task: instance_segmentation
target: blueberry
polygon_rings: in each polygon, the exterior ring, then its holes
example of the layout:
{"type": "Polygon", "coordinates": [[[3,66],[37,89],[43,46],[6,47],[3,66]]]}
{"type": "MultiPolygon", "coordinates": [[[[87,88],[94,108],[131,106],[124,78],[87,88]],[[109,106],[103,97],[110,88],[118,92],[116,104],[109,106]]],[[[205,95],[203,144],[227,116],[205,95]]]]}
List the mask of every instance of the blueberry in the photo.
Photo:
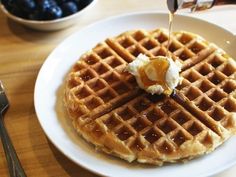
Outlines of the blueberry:
{"type": "Polygon", "coordinates": [[[34,0],[17,0],[17,2],[16,0],[17,4],[21,10],[22,10],[27,13],[29,13],[34,11],[36,7],[36,4],[34,0]]]}
{"type": "Polygon", "coordinates": [[[62,17],[62,11],[58,4],[55,0],[36,0],[38,1],[38,5],[37,10],[39,12],[33,13],[30,16],[31,19],[48,20],[52,20],[57,19],[62,17]]]}
{"type": "Polygon", "coordinates": [[[78,11],[77,5],[73,2],[72,1],[64,3],[63,3],[61,7],[63,12],[63,16],[67,16],[75,13],[78,11]]]}
{"type": "Polygon", "coordinates": [[[60,7],[58,6],[51,6],[51,7],[46,9],[43,15],[44,16],[44,20],[52,20],[57,19],[62,17],[62,11],[60,7]]]}
{"type": "Polygon", "coordinates": [[[57,6],[57,4],[55,0],[38,0],[38,4],[37,9],[42,13],[43,13],[49,8],[54,7],[52,6],[57,6]]]}
{"type": "Polygon", "coordinates": [[[77,8],[81,0],[71,0],[76,3],[77,6],[77,8]]]}

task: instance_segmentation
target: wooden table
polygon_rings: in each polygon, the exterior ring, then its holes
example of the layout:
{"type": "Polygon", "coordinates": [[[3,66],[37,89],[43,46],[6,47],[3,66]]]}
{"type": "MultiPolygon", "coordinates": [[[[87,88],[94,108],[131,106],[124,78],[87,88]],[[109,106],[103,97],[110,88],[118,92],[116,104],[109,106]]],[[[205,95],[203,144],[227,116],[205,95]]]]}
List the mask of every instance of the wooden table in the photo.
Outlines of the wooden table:
{"type": "MultiPolygon", "coordinates": [[[[29,177],[64,177],[68,176],[79,177],[91,177],[96,175],[78,166],[69,160],[56,149],[47,139],[38,121],[36,116],[33,102],[34,86],[39,69],[48,55],[65,37],[87,25],[100,19],[114,15],[128,12],[156,10],[167,11],[166,5],[164,0],[99,0],[97,4],[85,14],[81,18],[75,26],[61,31],[51,32],[39,32],[28,29],[9,20],[0,11],[0,80],[2,80],[6,88],[9,99],[11,105],[5,117],[6,126],[24,168],[29,177]]],[[[214,8],[206,12],[197,13],[193,15],[219,24],[235,33],[236,33],[236,25],[235,21],[236,11],[236,6],[228,6],[226,7],[214,8]],[[222,14],[216,17],[216,13],[222,14]]],[[[0,177],[8,176],[8,170],[2,146],[0,146],[0,177]]],[[[233,177],[236,172],[236,166],[216,176],[218,177],[233,177]]]]}

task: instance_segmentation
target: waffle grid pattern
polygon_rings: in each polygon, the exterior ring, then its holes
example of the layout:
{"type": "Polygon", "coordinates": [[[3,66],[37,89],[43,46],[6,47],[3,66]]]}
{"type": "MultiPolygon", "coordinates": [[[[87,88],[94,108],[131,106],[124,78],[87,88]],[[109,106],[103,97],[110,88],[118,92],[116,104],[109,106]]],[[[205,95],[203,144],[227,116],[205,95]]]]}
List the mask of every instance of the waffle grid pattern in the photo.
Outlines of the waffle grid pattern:
{"type": "MultiPolygon", "coordinates": [[[[168,36],[166,30],[155,30],[149,33],[145,31],[135,31],[137,32],[123,34],[114,39],[109,38],[106,41],[109,46],[120,55],[125,58],[128,63],[132,61],[141,53],[142,53],[150,57],[161,56],[166,56],[168,41],[168,36]]],[[[182,33],[176,33],[174,38],[172,38],[170,45],[169,50],[173,59],[178,61],[183,64],[182,70],[189,68],[209,55],[216,50],[216,47],[212,45],[212,46],[206,44],[206,41],[198,36],[193,36],[193,34],[186,33],[180,32],[182,33]]]]}
{"type": "MultiPolygon", "coordinates": [[[[188,98],[194,104],[196,109],[197,109],[203,113],[203,115],[205,111],[209,116],[210,121],[214,123],[215,126],[219,120],[221,125],[227,129],[234,129],[235,125],[231,123],[232,119],[231,116],[232,112],[236,112],[236,98],[235,100],[236,81],[235,79],[236,67],[230,64],[230,60],[222,54],[217,53],[213,53],[208,57],[204,60],[190,69],[181,73],[184,78],[184,83],[181,87],[180,92],[188,98]]],[[[224,135],[220,132],[216,132],[222,136],[224,135]]]]}
{"type": "Polygon", "coordinates": [[[80,106],[78,107],[71,106],[73,108],[72,112],[76,112],[77,116],[87,117],[91,116],[99,111],[100,111],[106,107],[108,109],[114,102],[114,104],[118,102],[134,92],[138,90],[138,88],[133,77],[127,73],[122,72],[126,66],[126,62],[115,53],[104,43],[99,45],[93,52],[84,55],[80,61],[73,67],[73,71],[70,75],[68,81],[68,94],[73,97],[76,102],[71,104],[75,105],[75,104],[80,106]]]}
{"type": "Polygon", "coordinates": [[[66,106],[75,127],[80,134],[87,140],[96,145],[96,147],[106,152],[130,161],[136,160],[142,163],[148,163],[161,165],[165,162],[173,162],[181,160],[188,159],[210,152],[226,140],[234,133],[236,128],[235,118],[232,114],[236,112],[236,67],[231,63],[229,57],[215,45],[209,43],[200,37],[194,34],[185,32],[180,32],[174,33],[171,40],[170,51],[172,58],[179,61],[183,64],[181,74],[184,79],[181,85],[177,87],[174,97],[150,96],[143,92],[138,88],[134,77],[125,72],[126,65],[133,60],[141,53],[151,57],[160,55],[165,56],[167,50],[168,36],[165,30],[159,29],[149,32],[140,30],[124,33],[114,38],[110,38],[99,44],[91,51],[83,55],[73,68],[68,77],[65,100],[66,106]]]}
{"type": "MultiPolygon", "coordinates": [[[[137,100],[133,100],[123,107],[113,111],[113,112],[102,117],[101,118],[106,126],[122,141],[123,141],[132,149],[139,151],[149,146],[149,145],[153,146],[154,144],[158,145],[156,150],[164,154],[167,154],[176,151],[179,147],[182,144],[188,140],[192,140],[198,134],[202,132],[207,127],[195,118],[187,111],[183,107],[179,105],[173,100],[161,98],[161,99],[154,100],[151,98],[140,96],[137,100]],[[141,141],[140,137],[143,137],[141,141]],[[123,115],[125,112],[126,116],[123,115]]],[[[205,139],[201,139],[202,143],[205,143],[205,139]]]]}

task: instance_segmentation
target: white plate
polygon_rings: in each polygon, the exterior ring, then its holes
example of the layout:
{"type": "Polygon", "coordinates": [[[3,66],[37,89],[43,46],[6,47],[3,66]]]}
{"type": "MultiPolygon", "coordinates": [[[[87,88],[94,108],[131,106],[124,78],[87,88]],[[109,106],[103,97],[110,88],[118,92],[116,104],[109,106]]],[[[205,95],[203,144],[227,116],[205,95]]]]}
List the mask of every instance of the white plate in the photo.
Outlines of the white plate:
{"type": "MultiPolygon", "coordinates": [[[[64,112],[62,103],[63,91],[63,81],[68,71],[82,53],[92,48],[97,43],[108,37],[116,35],[127,30],[144,28],[151,29],[163,27],[167,28],[168,24],[168,15],[163,13],[141,13],[137,14],[130,14],[108,19],[97,23],[77,32],[69,37],[63,42],[52,52],[43,65],[40,71],[36,82],[34,99],[36,112],[41,125],[47,136],[59,150],[76,163],[96,173],[108,176],[124,176],[128,177],[157,176],[166,176],[164,177],[177,176],[186,177],[190,175],[192,177],[207,176],[215,174],[236,164],[236,153],[235,149],[236,143],[236,138],[232,138],[214,152],[210,154],[191,161],[185,164],[178,164],[166,165],[163,167],[153,167],[142,165],[135,163],[130,164],[116,158],[95,151],[93,146],[90,145],[77,135],[73,129],[70,122],[64,112]]],[[[208,40],[214,42],[224,49],[232,56],[236,59],[236,41],[234,36],[229,32],[219,27],[204,21],[190,17],[184,16],[175,16],[173,31],[185,30],[199,34],[208,40]]]]}

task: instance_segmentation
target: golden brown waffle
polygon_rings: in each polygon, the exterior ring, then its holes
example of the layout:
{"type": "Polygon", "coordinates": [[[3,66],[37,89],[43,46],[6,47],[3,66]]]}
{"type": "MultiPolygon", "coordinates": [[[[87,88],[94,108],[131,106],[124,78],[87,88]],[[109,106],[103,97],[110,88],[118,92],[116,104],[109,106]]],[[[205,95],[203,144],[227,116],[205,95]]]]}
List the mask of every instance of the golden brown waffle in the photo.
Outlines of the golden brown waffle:
{"type": "Polygon", "coordinates": [[[170,49],[173,59],[178,60],[183,64],[181,76],[184,78],[182,83],[170,97],[157,95],[153,96],[149,95],[140,89],[137,84],[134,77],[125,71],[127,64],[132,61],[141,53],[151,57],[161,55],[165,56],[168,36],[166,31],[162,29],[151,31],[139,30],[124,33],[116,37],[107,39],[85,54],[80,59],[74,66],[69,75],[67,81],[65,95],[65,105],[76,129],[85,139],[93,144],[99,149],[107,153],[117,156],[130,162],[136,160],[142,163],[147,163],[161,165],[165,162],[173,162],[189,159],[212,151],[236,132],[236,90],[236,69],[235,62],[220,49],[215,45],[208,42],[197,35],[186,32],[175,32],[171,38],[171,42],[170,49]]]}

